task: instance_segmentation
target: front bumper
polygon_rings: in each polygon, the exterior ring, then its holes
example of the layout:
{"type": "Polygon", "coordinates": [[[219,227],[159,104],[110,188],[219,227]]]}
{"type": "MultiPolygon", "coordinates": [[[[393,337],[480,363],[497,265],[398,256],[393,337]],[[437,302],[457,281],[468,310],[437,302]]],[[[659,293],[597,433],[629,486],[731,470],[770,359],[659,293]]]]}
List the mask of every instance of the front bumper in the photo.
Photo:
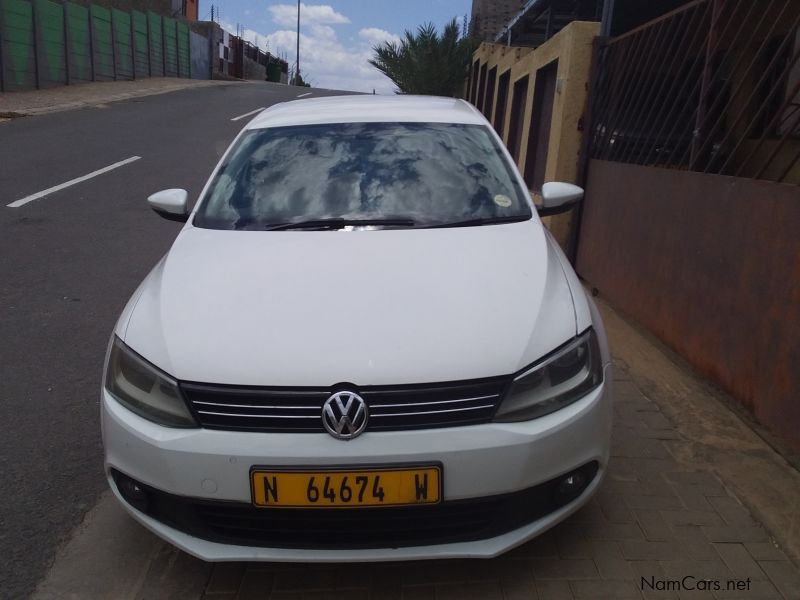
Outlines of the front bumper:
{"type": "Polygon", "coordinates": [[[346,443],[325,434],[270,434],[190,429],[184,430],[161,427],[131,413],[103,391],[102,412],[106,468],[111,487],[129,513],[149,529],[189,553],[209,561],[377,561],[466,557],[492,557],[523,543],[562,520],[588,501],[604,476],[609,453],[611,421],[611,389],[610,370],[607,366],[603,385],[579,401],[555,413],[528,422],[423,430],[367,433],[346,443]],[[594,461],[599,465],[597,475],[579,497],[556,510],[499,535],[479,540],[429,545],[338,549],[267,547],[222,543],[187,534],[134,508],[123,499],[111,475],[114,470],[165,494],[191,499],[244,504],[250,502],[249,470],[252,465],[295,466],[335,466],[404,463],[409,464],[439,462],[443,465],[444,502],[499,496],[530,489],[594,461]]]}

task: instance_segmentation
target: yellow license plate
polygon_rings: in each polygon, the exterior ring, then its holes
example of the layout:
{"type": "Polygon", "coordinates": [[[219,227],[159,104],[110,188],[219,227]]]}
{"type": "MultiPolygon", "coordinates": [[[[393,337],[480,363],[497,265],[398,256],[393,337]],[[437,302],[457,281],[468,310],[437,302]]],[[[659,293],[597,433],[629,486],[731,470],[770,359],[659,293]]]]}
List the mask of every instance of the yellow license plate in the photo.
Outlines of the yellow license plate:
{"type": "Polygon", "coordinates": [[[441,467],[437,466],[371,469],[313,470],[274,470],[258,467],[251,470],[251,488],[253,505],[260,507],[331,508],[393,506],[435,504],[441,501],[441,467]]]}

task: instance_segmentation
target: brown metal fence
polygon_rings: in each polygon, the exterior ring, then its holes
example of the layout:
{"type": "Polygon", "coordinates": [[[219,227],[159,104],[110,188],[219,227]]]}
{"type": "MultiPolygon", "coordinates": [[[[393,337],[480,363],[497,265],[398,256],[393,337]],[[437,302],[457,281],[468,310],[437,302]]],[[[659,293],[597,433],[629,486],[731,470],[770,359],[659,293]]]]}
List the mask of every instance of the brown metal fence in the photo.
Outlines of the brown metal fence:
{"type": "Polygon", "coordinates": [[[624,35],[599,43],[592,109],[592,131],[590,153],[591,158],[800,184],[800,0],[693,0],[682,7],[624,35]]]}

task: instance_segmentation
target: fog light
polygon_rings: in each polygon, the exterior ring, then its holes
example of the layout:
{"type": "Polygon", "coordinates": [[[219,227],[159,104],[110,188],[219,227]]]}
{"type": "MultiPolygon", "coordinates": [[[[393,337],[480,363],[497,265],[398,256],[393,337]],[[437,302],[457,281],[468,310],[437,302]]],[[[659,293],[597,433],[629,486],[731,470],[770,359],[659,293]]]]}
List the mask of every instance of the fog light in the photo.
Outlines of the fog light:
{"type": "Polygon", "coordinates": [[[555,498],[558,505],[563,505],[570,502],[582,494],[592,481],[597,471],[598,467],[597,462],[593,462],[565,475],[558,484],[555,490],[555,498]]]}
{"type": "Polygon", "coordinates": [[[116,478],[117,486],[123,498],[132,506],[140,511],[145,512],[149,505],[149,496],[146,490],[142,486],[132,479],[122,474],[117,474],[116,478]]]}
{"type": "Polygon", "coordinates": [[[577,495],[586,487],[586,478],[580,472],[576,472],[563,479],[557,490],[558,493],[565,496],[572,496],[577,495]]]}

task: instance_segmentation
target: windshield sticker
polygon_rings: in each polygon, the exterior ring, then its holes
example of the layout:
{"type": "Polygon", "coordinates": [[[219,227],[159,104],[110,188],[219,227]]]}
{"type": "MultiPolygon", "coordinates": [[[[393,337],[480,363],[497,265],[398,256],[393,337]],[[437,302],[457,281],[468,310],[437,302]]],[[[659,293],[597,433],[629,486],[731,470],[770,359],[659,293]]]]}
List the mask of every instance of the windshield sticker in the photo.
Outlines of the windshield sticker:
{"type": "Polygon", "coordinates": [[[502,194],[494,195],[494,203],[498,206],[503,208],[507,208],[512,206],[512,200],[507,196],[502,194]]]}

